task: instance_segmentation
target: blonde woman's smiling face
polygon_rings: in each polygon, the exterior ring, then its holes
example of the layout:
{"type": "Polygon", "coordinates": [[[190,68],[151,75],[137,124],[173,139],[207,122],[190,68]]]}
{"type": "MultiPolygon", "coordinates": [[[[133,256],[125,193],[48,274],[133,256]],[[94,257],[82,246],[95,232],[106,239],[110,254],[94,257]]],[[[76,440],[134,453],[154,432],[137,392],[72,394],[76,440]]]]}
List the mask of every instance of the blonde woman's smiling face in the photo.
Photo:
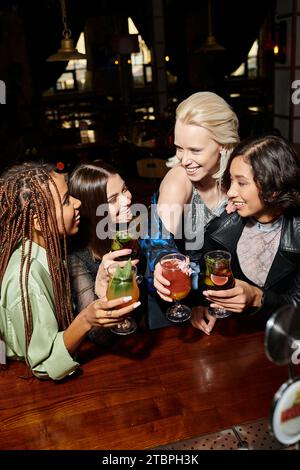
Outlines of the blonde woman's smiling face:
{"type": "Polygon", "coordinates": [[[209,131],[203,127],[184,123],[178,120],[175,126],[174,137],[175,135],[174,142],[176,149],[176,155],[190,180],[196,182],[213,175],[219,170],[220,154],[222,146],[215,141],[210,131],[209,131]]]}

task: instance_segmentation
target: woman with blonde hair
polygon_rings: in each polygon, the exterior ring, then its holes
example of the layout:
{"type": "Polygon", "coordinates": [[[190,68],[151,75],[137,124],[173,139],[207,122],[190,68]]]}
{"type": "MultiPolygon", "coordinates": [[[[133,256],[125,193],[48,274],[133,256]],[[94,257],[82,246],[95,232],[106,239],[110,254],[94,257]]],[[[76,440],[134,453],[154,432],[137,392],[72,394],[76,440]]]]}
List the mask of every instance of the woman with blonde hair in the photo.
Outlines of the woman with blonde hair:
{"type": "MultiPolygon", "coordinates": [[[[239,141],[238,128],[238,119],[235,113],[224,99],[212,92],[199,92],[192,95],[178,105],[176,112],[176,122],[174,132],[174,140],[178,164],[167,173],[160,186],[159,193],[153,196],[151,234],[142,242],[148,257],[149,267],[148,283],[151,290],[154,269],[162,255],[175,251],[180,251],[189,255],[196,271],[204,237],[204,231],[210,222],[221,215],[227,204],[226,193],[223,188],[222,179],[230,154],[239,141]]],[[[163,286],[160,281],[162,278],[160,270],[156,268],[155,275],[155,285],[163,299],[163,286]]],[[[197,275],[192,286],[196,289],[197,275]]]]}
{"type": "MultiPolygon", "coordinates": [[[[222,289],[215,291],[207,286],[199,286],[199,301],[202,305],[193,312],[192,325],[209,335],[217,319],[207,314],[208,307],[224,309],[233,314],[242,314],[246,317],[253,316],[259,325],[264,325],[270,316],[280,308],[288,305],[298,308],[300,304],[300,164],[299,157],[293,146],[282,137],[267,135],[262,137],[248,139],[240,143],[231,154],[224,176],[224,186],[227,190],[228,202],[237,209],[233,214],[224,213],[208,227],[203,248],[204,253],[217,250],[227,250],[231,255],[231,266],[235,281],[234,286],[228,289],[222,289]],[[205,320],[209,318],[209,325],[205,320]]],[[[205,264],[204,256],[200,262],[205,264]]],[[[168,290],[168,284],[164,284],[168,290]]]]}

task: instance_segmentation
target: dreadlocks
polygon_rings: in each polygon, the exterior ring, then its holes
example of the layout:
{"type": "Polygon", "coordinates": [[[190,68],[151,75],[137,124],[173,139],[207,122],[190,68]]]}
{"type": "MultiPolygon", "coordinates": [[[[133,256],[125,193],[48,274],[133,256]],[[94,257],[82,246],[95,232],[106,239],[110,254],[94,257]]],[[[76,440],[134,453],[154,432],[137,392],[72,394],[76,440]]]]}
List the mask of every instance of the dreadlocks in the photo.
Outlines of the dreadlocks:
{"type": "Polygon", "coordinates": [[[55,205],[49,185],[51,183],[60,201],[58,190],[50,174],[53,168],[49,165],[34,163],[27,163],[20,165],[16,165],[1,175],[0,182],[0,287],[10,258],[18,243],[22,243],[20,274],[20,284],[27,350],[33,330],[32,315],[28,290],[28,283],[31,260],[31,254],[33,238],[33,219],[36,215],[41,229],[41,234],[44,240],[50,274],[52,281],[56,309],[55,313],[60,331],[64,329],[72,322],[71,292],[68,272],[66,268],[66,259],[67,255],[66,244],[66,233],[63,221],[63,210],[61,201],[60,206],[62,225],[64,230],[62,247],[55,212],[55,205]],[[28,250],[25,254],[25,243],[28,239],[28,250]]]}

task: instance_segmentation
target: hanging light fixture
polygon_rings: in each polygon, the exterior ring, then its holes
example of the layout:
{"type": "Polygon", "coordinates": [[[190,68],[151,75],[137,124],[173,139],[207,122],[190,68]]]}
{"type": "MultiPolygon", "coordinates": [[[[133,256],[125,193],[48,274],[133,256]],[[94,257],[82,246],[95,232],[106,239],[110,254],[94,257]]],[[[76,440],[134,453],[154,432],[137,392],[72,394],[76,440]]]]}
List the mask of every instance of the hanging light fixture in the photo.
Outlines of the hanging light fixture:
{"type": "Polygon", "coordinates": [[[212,31],[212,17],[211,4],[211,0],[208,0],[208,35],[203,45],[199,48],[197,52],[212,52],[225,51],[225,48],[218,43],[212,31]]]}
{"type": "Polygon", "coordinates": [[[62,14],[63,32],[62,31],[63,38],[61,41],[61,47],[56,53],[51,55],[47,58],[47,62],[65,61],[82,59],[86,59],[86,55],[78,52],[78,51],[75,47],[71,31],[68,27],[67,22],[67,16],[66,9],[65,0],[60,0],[62,14]]]}

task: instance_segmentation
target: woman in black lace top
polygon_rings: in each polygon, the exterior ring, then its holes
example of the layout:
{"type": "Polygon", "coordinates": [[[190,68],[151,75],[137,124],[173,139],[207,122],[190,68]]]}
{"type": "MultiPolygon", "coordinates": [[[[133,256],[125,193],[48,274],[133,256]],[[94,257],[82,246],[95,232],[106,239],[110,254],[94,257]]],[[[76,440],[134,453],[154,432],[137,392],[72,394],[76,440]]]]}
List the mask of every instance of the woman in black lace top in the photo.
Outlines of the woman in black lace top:
{"type": "MultiPolygon", "coordinates": [[[[127,223],[132,219],[131,206],[131,194],[121,176],[110,165],[100,160],[81,164],[75,169],[70,178],[69,185],[70,194],[80,196],[82,203],[80,212],[82,224],[78,235],[72,244],[69,260],[69,267],[75,308],[79,311],[98,297],[105,297],[107,285],[107,267],[119,257],[130,254],[132,250],[126,249],[111,252],[111,240],[108,233],[104,231],[104,222],[108,212],[112,221],[118,223],[127,223]]],[[[94,339],[95,334],[100,332],[95,330],[90,337],[94,339]]]]}

